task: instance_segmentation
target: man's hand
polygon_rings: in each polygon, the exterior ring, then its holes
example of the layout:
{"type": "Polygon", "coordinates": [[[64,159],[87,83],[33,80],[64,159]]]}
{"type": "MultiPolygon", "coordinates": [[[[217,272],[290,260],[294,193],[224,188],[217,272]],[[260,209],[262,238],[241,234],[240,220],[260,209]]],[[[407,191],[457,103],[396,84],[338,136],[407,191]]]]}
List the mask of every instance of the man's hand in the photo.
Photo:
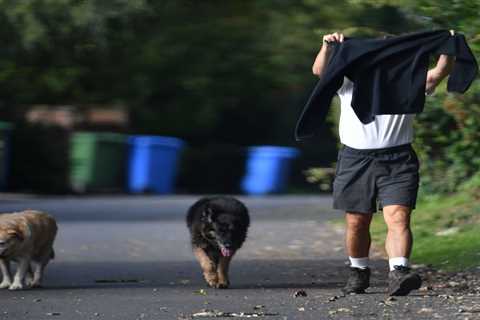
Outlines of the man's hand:
{"type": "Polygon", "coordinates": [[[333,42],[343,42],[344,38],[344,35],[341,33],[340,33],[334,32],[336,33],[324,35],[323,38],[324,45],[333,42]]]}
{"type": "Polygon", "coordinates": [[[344,38],[344,34],[335,32],[334,34],[328,34],[323,36],[323,42],[320,50],[318,54],[312,67],[312,72],[319,77],[321,76],[327,64],[330,57],[331,52],[331,43],[336,42],[343,42],[344,38]]]}
{"type": "Polygon", "coordinates": [[[334,32],[336,33],[328,34],[323,36],[323,43],[320,52],[324,52],[325,54],[329,54],[331,51],[331,44],[335,42],[343,42],[344,40],[344,35],[341,33],[340,33],[334,32]]]}
{"type": "Polygon", "coordinates": [[[434,93],[435,90],[437,85],[439,84],[441,80],[437,73],[436,73],[434,69],[430,70],[429,70],[427,74],[426,85],[425,91],[426,95],[430,95],[434,93]]]}

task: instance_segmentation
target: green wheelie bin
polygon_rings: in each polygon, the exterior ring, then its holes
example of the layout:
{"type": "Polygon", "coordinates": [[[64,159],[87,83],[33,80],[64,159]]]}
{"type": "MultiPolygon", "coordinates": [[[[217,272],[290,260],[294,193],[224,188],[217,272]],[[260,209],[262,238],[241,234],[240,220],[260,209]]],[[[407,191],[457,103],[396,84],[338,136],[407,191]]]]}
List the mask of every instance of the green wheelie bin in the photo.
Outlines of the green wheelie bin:
{"type": "Polygon", "coordinates": [[[126,136],[118,133],[112,133],[78,132],[73,134],[71,139],[70,162],[71,171],[70,176],[70,181],[72,190],[79,193],[100,191],[103,192],[115,192],[123,190],[125,185],[126,157],[126,136]]]}

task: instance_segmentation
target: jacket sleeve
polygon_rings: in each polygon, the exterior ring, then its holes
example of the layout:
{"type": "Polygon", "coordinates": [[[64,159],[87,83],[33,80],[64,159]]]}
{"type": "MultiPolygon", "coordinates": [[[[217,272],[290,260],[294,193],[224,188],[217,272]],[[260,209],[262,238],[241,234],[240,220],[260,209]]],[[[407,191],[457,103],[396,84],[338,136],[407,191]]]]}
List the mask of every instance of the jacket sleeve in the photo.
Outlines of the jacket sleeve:
{"type": "Polygon", "coordinates": [[[343,82],[343,73],[340,72],[342,71],[343,59],[339,56],[340,47],[337,43],[333,49],[332,55],[322,77],[317,83],[302,111],[296,125],[295,132],[295,139],[298,141],[313,136],[319,128],[321,123],[325,120],[327,114],[332,100],[337,91],[341,86],[343,82]]]}
{"type": "Polygon", "coordinates": [[[447,90],[451,92],[453,91],[463,93],[467,91],[471,84],[475,79],[478,73],[478,65],[476,60],[466,41],[465,36],[461,34],[457,34],[453,37],[455,47],[454,54],[456,58],[453,70],[448,80],[447,86],[447,90]]]}

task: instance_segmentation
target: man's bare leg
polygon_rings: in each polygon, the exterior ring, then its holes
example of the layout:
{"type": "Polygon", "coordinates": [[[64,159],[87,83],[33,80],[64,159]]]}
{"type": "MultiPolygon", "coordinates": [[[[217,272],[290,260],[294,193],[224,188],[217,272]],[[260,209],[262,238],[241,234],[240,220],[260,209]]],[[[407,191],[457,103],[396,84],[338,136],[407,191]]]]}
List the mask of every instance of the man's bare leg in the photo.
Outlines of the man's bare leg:
{"type": "Polygon", "coordinates": [[[411,210],[409,207],[400,205],[390,205],[383,208],[384,218],[388,228],[385,247],[389,258],[390,271],[389,276],[389,295],[394,296],[402,296],[407,295],[413,290],[420,288],[422,281],[419,275],[410,271],[408,259],[411,253],[413,240],[410,225],[410,218],[411,210]]]}
{"type": "Polygon", "coordinates": [[[371,240],[369,229],[373,213],[362,213],[346,212],[346,250],[349,257],[358,258],[368,257],[370,248],[371,240]]]}
{"type": "Polygon", "coordinates": [[[344,294],[358,293],[364,293],[369,286],[370,270],[368,267],[368,257],[370,248],[371,240],[369,229],[373,213],[364,213],[346,212],[346,250],[351,263],[351,267],[349,271],[349,276],[346,285],[342,290],[344,294]]]}
{"type": "Polygon", "coordinates": [[[383,215],[388,228],[385,245],[386,250],[389,258],[402,257],[409,258],[411,253],[413,239],[410,227],[410,217],[411,209],[408,207],[400,205],[390,205],[383,208],[383,215]]]}

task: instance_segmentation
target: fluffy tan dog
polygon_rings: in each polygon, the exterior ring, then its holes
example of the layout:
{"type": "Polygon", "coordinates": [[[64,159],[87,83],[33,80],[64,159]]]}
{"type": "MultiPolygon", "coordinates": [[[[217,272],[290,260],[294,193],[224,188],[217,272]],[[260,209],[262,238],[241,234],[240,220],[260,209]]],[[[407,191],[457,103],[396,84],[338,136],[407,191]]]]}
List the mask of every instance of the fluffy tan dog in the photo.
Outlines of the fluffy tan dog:
{"type": "Polygon", "coordinates": [[[31,287],[36,287],[40,286],[43,273],[45,267],[54,256],[53,244],[57,231],[57,225],[55,219],[49,215],[38,211],[26,210],[27,211],[4,214],[0,214],[0,269],[2,273],[3,279],[0,284],[0,288],[7,288],[11,290],[17,290],[22,289],[26,286],[31,287]],[[13,281],[10,271],[10,261],[15,261],[18,265],[13,281]]]}

